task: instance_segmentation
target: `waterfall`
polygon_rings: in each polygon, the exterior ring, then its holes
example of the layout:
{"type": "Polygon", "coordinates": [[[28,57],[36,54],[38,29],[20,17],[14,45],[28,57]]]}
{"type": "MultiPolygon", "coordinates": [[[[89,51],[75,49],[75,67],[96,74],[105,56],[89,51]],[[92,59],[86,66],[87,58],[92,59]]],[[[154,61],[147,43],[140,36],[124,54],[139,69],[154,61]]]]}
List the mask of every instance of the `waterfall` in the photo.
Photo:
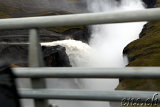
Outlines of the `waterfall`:
{"type": "MultiPolygon", "coordinates": [[[[66,51],[69,57],[70,63],[71,61],[72,66],[77,67],[125,67],[125,65],[127,61],[126,57],[124,62],[123,54],[123,50],[126,45],[132,41],[138,38],[140,32],[145,22],[138,22],[136,23],[131,23],[113,24],[95,25],[91,27],[92,31],[91,38],[89,44],[89,45],[79,41],[71,40],[66,40],[46,43],[42,43],[42,45],[49,46],[61,45],[65,47],[66,47],[66,51]]],[[[79,89],[101,90],[114,90],[118,84],[118,79],[47,79],[47,84],[48,88],[79,89]]],[[[91,12],[105,12],[124,11],[133,10],[144,9],[143,3],[139,0],[87,0],[88,10],[91,12]]],[[[60,107],[110,107],[109,103],[105,102],[101,102],[77,101],[64,101],[50,100],[51,105],[52,104],[56,104],[60,107]]],[[[27,107],[32,107],[30,106],[24,106],[27,107]]],[[[135,13],[130,13],[133,14],[135,13]]]]}
{"type": "Polygon", "coordinates": [[[66,52],[69,58],[70,62],[70,64],[74,67],[86,67],[90,65],[88,65],[89,63],[87,62],[91,62],[88,60],[90,60],[90,56],[92,52],[92,51],[91,47],[87,44],[80,41],[72,40],[61,40],[63,41],[58,41],[43,43],[41,43],[41,45],[46,46],[53,46],[60,45],[66,48],[66,52]]]}
{"type": "MultiPolygon", "coordinates": [[[[91,27],[92,29],[92,34],[90,42],[90,46],[95,50],[94,55],[97,61],[96,65],[94,66],[111,67],[124,67],[123,54],[124,53],[122,53],[125,46],[132,41],[138,38],[140,31],[141,31],[144,24],[144,22],[137,22],[135,23],[128,23],[116,24],[112,24],[96,25],[91,27]]],[[[88,8],[91,12],[105,12],[124,11],[133,10],[144,9],[143,2],[142,4],[141,0],[107,0],[87,0],[88,8]]],[[[133,14],[135,13],[130,13],[133,14]]]]}
{"type": "MultiPolygon", "coordinates": [[[[123,67],[127,64],[127,60],[126,55],[123,55],[123,50],[125,46],[134,40],[138,39],[140,33],[143,27],[143,25],[147,22],[136,22],[132,23],[129,23],[113,24],[95,25],[91,27],[92,31],[92,33],[90,41],[90,45],[93,50],[93,52],[91,56],[94,58],[94,61],[90,62],[90,65],[98,67],[123,67]]],[[[145,9],[142,1],[140,0],[87,0],[88,8],[89,12],[106,12],[125,11],[134,10],[145,9]]],[[[91,88],[92,87],[96,89],[96,87],[98,87],[103,90],[114,90],[118,84],[118,80],[114,79],[105,79],[97,81],[95,80],[83,80],[86,85],[91,88]],[[94,85],[91,84],[93,83],[94,85]]],[[[116,104],[112,103],[110,104],[114,107],[120,106],[120,104],[116,104]]],[[[106,107],[105,105],[104,103],[100,106],[93,106],[96,107],[106,107]]],[[[108,105],[107,107],[111,106],[107,103],[106,105],[108,105]]],[[[133,14],[135,13],[130,13],[133,14]]]]}

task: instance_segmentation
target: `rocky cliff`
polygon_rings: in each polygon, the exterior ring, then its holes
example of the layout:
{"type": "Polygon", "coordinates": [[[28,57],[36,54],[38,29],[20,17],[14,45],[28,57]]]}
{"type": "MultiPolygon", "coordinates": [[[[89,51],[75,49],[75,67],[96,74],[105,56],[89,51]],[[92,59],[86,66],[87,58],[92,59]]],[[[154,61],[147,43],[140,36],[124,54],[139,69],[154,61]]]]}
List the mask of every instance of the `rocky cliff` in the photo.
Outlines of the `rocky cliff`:
{"type": "MultiPolygon", "coordinates": [[[[0,18],[22,17],[39,16],[54,15],[65,14],[80,13],[87,12],[86,0],[44,0],[46,1],[38,0],[0,0],[0,18]]],[[[45,42],[49,42],[58,40],[62,40],[66,39],[71,38],[71,39],[80,40],[84,42],[88,42],[89,40],[90,35],[89,28],[86,26],[76,26],[72,27],[63,27],[45,28],[39,29],[39,32],[41,41],[45,42]]],[[[24,30],[23,29],[19,30],[14,30],[0,31],[0,43],[5,42],[5,43],[16,42],[28,42],[28,30],[24,30]]],[[[155,4],[155,0],[143,0],[147,5],[147,7],[151,7],[155,4]]],[[[159,1],[160,0],[157,0],[156,6],[157,5],[158,7],[159,1]]],[[[133,59],[135,57],[133,57],[129,59],[133,59]]],[[[126,50],[125,53],[127,50],[126,48],[126,50]]],[[[117,0],[119,1],[121,0],[117,0]]]]}
{"type": "MultiPolygon", "coordinates": [[[[130,67],[141,66],[160,66],[160,22],[148,22],[144,27],[142,31],[139,36],[140,37],[139,39],[134,41],[127,46],[126,46],[123,53],[128,55],[129,62],[128,66],[130,67]]],[[[156,79],[157,80],[147,79],[122,79],[122,80],[117,88],[117,89],[122,90],[120,89],[129,90],[160,90],[160,80],[156,79]]],[[[157,0],[155,7],[159,6],[160,2],[160,0],[157,0]]]]}
{"type": "MultiPolygon", "coordinates": [[[[0,18],[22,17],[38,16],[55,15],[64,14],[81,13],[88,12],[87,7],[86,0],[41,0],[0,0],[0,18]]],[[[41,41],[45,42],[49,42],[57,40],[63,40],[67,38],[71,38],[76,40],[80,40],[84,42],[88,42],[90,33],[89,28],[86,26],[76,26],[72,27],[57,27],[45,29],[40,29],[41,41]]],[[[27,36],[28,32],[25,30],[18,30],[14,31],[8,30],[10,31],[0,31],[0,42],[26,42],[28,41],[27,36]],[[13,37],[14,34],[14,39],[13,37]]],[[[155,0],[143,0],[147,5],[147,7],[153,7],[155,3],[155,0]]],[[[121,0],[116,0],[119,1],[121,0]]]]}
{"type": "MultiPolygon", "coordinates": [[[[28,45],[26,44],[21,45],[13,44],[4,44],[2,45],[1,43],[0,48],[0,60],[3,61],[4,61],[11,64],[17,65],[23,67],[27,67],[28,65],[28,45]]],[[[45,64],[45,66],[52,67],[50,66],[55,67],[71,67],[69,59],[66,53],[66,51],[65,47],[59,46],[42,46],[43,57],[45,64]]],[[[14,65],[13,67],[15,67],[14,65]]]]}
{"type": "Polygon", "coordinates": [[[143,1],[146,5],[147,8],[153,8],[155,5],[157,1],[155,0],[143,0],[143,1]]]}
{"type": "MultiPolygon", "coordinates": [[[[87,11],[86,6],[86,4],[84,0],[44,0],[46,1],[38,0],[0,0],[0,18],[5,18],[22,17],[41,16],[53,15],[66,14],[78,13],[82,13],[87,11]]],[[[41,37],[41,41],[45,42],[49,42],[57,40],[63,40],[69,38],[77,40],[80,40],[84,42],[88,42],[89,34],[89,30],[87,26],[79,26],[67,27],[63,26],[65,27],[57,27],[51,28],[39,29],[41,37]]],[[[27,42],[28,40],[27,36],[28,32],[27,30],[9,30],[5,31],[0,31],[0,42],[27,42]]]]}

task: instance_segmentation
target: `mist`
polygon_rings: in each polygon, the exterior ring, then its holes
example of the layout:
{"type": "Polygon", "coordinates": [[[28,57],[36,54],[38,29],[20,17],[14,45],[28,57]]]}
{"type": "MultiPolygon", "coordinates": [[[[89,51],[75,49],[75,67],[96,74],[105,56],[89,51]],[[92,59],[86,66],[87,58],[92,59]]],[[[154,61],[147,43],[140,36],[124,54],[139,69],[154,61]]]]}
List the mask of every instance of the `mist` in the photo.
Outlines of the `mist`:
{"type": "MultiPolygon", "coordinates": [[[[125,67],[125,66],[128,62],[127,63],[127,58],[123,59],[123,51],[124,47],[132,41],[138,39],[139,34],[142,30],[143,26],[146,22],[140,22],[136,23],[131,23],[113,24],[109,24],[97,25],[91,26],[91,37],[89,43],[89,44],[84,43],[80,41],[72,40],[68,40],[58,41],[54,42],[42,43],[42,45],[47,46],[51,46],[60,45],[65,47],[66,48],[66,52],[69,57],[70,62],[73,67],[125,67]]],[[[76,89],[80,89],[101,90],[114,90],[117,86],[120,80],[116,79],[47,79],[47,87],[50,88],[76,89]]],[[[106,12],[125,11],[143,9],[145,9],[143,3],[139,0],[121,0],[121,2],[117,0],[87,0],[87,4],[89,12],[106,12]]],[[[109,103],[107,102],[103,102],[75,101],[64,101],[50,100],[50,104],[55,104],[59,106],[60,107],[110,107],[109,103]]],[[[32,106],[27,106],[30,107],[32,106]]]]}
{"type": "MultiPolygon", "coordinates": [[[[138,39],[139,35],[139,34],[141,31],[145,22],[138,22],[134,23],[128,23],[116,24],[112,24],[96,25],[91,27],[92,31],[91,40],[90,38],[90,43],[89,43],[92,49],[94,50],[93,55],[92,55],[95,61],[94,63],[93,61],[89,64],[91,65],[99,67],[125,67],[125,65],[123,57],[123,50],[125,46],[134,40],[138,39]]],[[[87,0],[88,5],[88,9],[92,12],[106,12],[125,11],[134,10],[145,9],[143,3],[142,4],[141,0],[123,0],[120,2],[121,1],[111,0],[87,0]]],[[[135,13],[130,13],[133,14],[135,13]]]]}

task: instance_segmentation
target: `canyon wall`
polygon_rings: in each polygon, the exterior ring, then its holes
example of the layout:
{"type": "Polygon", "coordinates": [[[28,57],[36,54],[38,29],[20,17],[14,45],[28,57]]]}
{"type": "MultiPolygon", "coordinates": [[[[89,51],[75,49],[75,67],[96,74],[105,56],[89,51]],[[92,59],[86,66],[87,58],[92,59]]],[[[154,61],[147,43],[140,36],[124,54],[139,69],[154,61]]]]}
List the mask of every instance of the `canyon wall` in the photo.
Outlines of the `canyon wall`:
{"type": "MultiPolygon", "coordinates": [[[[160,66],[160,22],[156,21],[157,22],[149,22],[146,24],[145,25],[142,31],[139,36],[139,39],[134,41],[133,42],[126,46],[123,52],[125,54],[128,56],[129,64],[126,66],[130,67],[145,66],[160,66]]],[[[160,88],[160,80],[158,79],[152,80],[154,79],[121,79],[119,86],[118,85],[117,90],[150,90],[154,91],[158,90],[159,92],[160,88]]],[[[159,7],[160,5],[160,0],[157,0],[157,1],[154,7],[159,7]]]]}
{"type": "MultiPolygon", "coordinates": [[[[13,0],[0,0],[0,18],[10,18],[23,17],[42,16],[57,15],[79,13],[87,12],[86,4],[84,0],[44,0],[46,1],[38,0],[13,0]]],[[[79,26],[67,27],[66,26],[62,27],[44,28],[39,29],[41,37],[42,38],[40,38],[42,42],[49,42],[58,40],[71,39],[80,40],[84,42],[88,42],[89,36],[89,28],[86,26],[79,26]]],[[[27,42],[28,40],[27,36],[28,32],[28,30],[8,30],[2,31],[1,29],[0,34],[0,42],[27,42]],[[13,36],[14,34],[14,38],[13,36]]]]}

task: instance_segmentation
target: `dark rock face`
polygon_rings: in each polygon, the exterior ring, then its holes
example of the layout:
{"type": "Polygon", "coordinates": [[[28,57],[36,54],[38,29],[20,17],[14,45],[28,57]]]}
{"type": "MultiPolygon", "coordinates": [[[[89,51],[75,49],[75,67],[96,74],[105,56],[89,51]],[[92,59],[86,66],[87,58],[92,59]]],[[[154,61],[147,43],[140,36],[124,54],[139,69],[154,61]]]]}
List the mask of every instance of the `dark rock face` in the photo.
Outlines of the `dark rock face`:
{"type": "Polygon", "coordinates": [[[84,27],[83,31],[82,29],[78,29],[74,28],[76,29],[71,29],[67,31],[66,31],[62,34],[67,35],[65,37],[66,39],[70,38],[76,40],[83,41],[81,42],[89,43],[89,41],[91,33],[89,27],[84,27]]]}
{"type": "MultiPolygon", "coordinates": [[[[151,8],[155,7],[156,3],[157,0],[142,0],[146,5],[147,8],[151,8]]],[[[115,1],[121,2],[121,0],[117,0],[115,1]]]]}
{"type": "Polygon", "coordinates": [[[4,63],[4,62],[1,61],[0,64],[0,106],[3,107],[20,107],[19,96],[16,89],[15,81],[15,77],[12,72],[10,68],[9,69],[9,65],[4,63]]]}
{"type": "Polygon", "coordinates": [[[1,43],[0,48],[0,60],[3,60],[11,64],[15,64],[21,66],[27,66],[28,62],[27,55],[28,57],[28,46],[26,45],[20,45],[22,46],[18,45],[2,45],[1,43]]]}
{"type": "Polygon", "coordinates": [[[72,0],[74,1],[68,0],[44,0],[46,1],[38,0],[26,0],[28,1],[24,0],[15,0],[17,1],[9,0],[0,0],[0,8],[3,16],[6,16],[5,13],[9,13],[9,17],[10,16],[18,17],[22,15],[30,13],[29,14],[39,13],[37,14],[46,13],[52,13],[54,11],[55,14],[57,10],[58,11],[64,10],[64,11],[73,13],[76,12],[80,13],[85,12],[87,11],[86,7],[86,3],[85,0],[72,0]]]}
{"type": "Polygon", "coordinates": [[[147,8],[153,8],[155,6],[156,2],[156,0],[144,0],[142,1],[146,4],[147,8]]]}
{"type": "Polygon", "coordinates": [[[47,45],[47,47],[43,46],[42,48],[44,56],[45,61],[45,65],[49,66],[50,67],[71,67],[69,60],[69,59],[66,53],[66,49],[63,47],[58,45],[56,46],[52,46],[48,47],[47,45]]]}
{"type": "MultiPolygon", "coordinates": [[[[20,65],[18,66],[27,67],[28,65],[28,45],[16,45],[18,44],[12,45],[14,44],[10,45],[9,44],[7,45],[0,45],[0,60],[3,60],[11,64],[20,65]]],[[[46,66],[62,67],[69,67],[71,66],[69,60],[69,59],[66,53],[65,48],[61,46],[45,47],[43,45],[43,50],[44,58],[46,66]]]]}
{"type": "MultiPolygon", "coordinates": [[[[53,29],[55,28],[49,29],[39,29],[40,41],[43,42],[49,42],[61,40],[70,39],[79,40],[84,42],[87,43],[89,42],[90,35],[90,31],[88,27],[87,26],[83,26],[79,28],[77,27],[73,28],[75,27],[67,28],[59,28],[53,29]]],[[[28,42],[29,39],[27,38],[29,37],[28,34],[28,30],[3,30],[5,31],[0,31],[0,42],[8,42],[17,43],[22,42],[20,43],[27,42],[28,42]]]]}
{"type": "MultiPolygon", "coordinates": [[[[38,0],[32,1],[34,0],[15,0],[17,1],[9,0],[0,0],[0,18],[4,18],[23,17],[41,16],[58,15],[67,14],[80,13],[87,12],[86,4],[85,0],[76,0],[72,1],[68,0],[48,0],[44,1],[38,0]]],[[[89,35],[88,31],[89,31],[87,26],[75,26],[71,27],[57,27],[40,29],[41,41],[44,42],[50,42],[60,40],[64,40],[69,37],[69,38],[78,40],[82,40],[84,42],[88,43],[89,35]]],[[[28,30],[9,30],[5,31],[0,31],[0,42],[27,42],[28,40],[28,30]]]]}

